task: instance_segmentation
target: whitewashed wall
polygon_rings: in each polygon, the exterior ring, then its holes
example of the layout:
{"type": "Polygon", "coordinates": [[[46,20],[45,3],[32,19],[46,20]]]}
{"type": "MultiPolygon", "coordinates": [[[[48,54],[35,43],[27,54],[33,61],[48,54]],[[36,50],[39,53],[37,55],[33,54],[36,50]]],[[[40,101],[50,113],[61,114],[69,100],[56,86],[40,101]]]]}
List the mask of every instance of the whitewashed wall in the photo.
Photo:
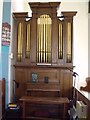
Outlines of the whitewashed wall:
{"type": "Polygon", "coordinates": [[[74,49],[73,47],[74,51],[74,66],[76,66],[74,70],[76,72],[79,74],[79,78],[77,75],[76,81],[79,85],[83,85],[87,82],[85,82],[85,78],[88,77],[88,66],[89,68],[88,63],[88,2],[65,2],[61,3],[61,8],[59,8],[63,11],[77,11],[77,13],[75,17],[74,18],[74,30],[73,34],[74,44],[73,42],[74,49]]]}

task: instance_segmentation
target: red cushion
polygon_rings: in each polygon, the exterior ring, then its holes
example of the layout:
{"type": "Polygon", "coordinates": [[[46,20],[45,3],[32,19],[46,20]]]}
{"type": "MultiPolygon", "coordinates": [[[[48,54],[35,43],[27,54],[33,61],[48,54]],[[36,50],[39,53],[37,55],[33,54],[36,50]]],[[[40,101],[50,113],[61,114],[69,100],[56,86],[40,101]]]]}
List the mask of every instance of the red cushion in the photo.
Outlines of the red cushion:
{"type": "Polygon", "coordinates": [[[34,112],[34,116],[41,117],[49,117],[49,111],[47,110],[37,110],[35,111],[34,112]]]}

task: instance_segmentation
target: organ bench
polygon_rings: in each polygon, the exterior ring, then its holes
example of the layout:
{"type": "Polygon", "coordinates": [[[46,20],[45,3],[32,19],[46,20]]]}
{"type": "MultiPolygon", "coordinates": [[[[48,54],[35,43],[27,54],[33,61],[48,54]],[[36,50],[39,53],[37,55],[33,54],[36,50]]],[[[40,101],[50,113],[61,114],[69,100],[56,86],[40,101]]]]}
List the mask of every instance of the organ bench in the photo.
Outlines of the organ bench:
{"type": "MultiPolygon", "coordinates": [[[[69,101],[70,100],[66,97],[60,97],[60,85],[57,83],[27,83],[26,87],[27,85],[26,92],[26,96],[23,96],[19,99],[22,103],[23,110],[22,117],[25,118],[31,118],[31,116],[29,115],[27,115],[27,111],[28,107],[30,110],[30,108],[32,109],[31,105],[30,107],[28,106],[33,104],[36,108],[36,105],[48,105],[48,106],[52,105],[61,106],[61,104],[63,108],[62,112],[63,110],[63,114],[62,116],[64,120],[66,117],[67,110],[69,101]],[[40,93],[41,91],[41,95],[40,93]]],[[[59,112],[59,116],[61,116],[60,111],[57,111],[59,112]]],[[[53,109],[51,108],[50,108],[51,110],[53,109]]],[[[39,120],[41,118],[40,116],[39,120]]],[[[60,108],[58,109],[60,110],[60,108]]]]}
{"type": "Polygon", "coordinates": [[[67,118],[66,117],[67,106],[69,102],[68,98],[62,97],[37,97],[27,96],[23,96],[20,98],[20,102],[21,100],[23,104],[23,118],[30,118],[30,116],[26,116],[26,111],[25,113],[27,106],[26,108],[26,103],[33,104],[41,104],[39,105],[43,104],[47,104],[50,105],[51,104],[55,105],[59,105],[63,104],[63,119],[67,118]]]}

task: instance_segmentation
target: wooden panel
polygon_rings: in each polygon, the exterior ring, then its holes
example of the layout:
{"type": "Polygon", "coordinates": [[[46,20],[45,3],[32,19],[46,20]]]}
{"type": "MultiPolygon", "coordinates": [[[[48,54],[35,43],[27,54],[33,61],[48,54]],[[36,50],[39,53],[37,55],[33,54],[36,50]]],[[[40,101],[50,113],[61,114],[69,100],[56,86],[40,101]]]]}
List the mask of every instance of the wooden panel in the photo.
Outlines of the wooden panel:
{"type": "Polygon", "coordinates": [[[60,88],[59,84],[55,84],[54,82],[54,84],[48,83],[27,83],[27,89],[34,90],[35,91],[39,90],[37,91],[60,91],[60,88]]]}
{"type": "Polygon", "coordinates": [[[2,116],[5,112],[5,81],[4,77],[1,81],[0,79],[0,118],[2,118],[2,116]]]}
{"type": "Polygon", "coordinates": [[[27,83],[27,87],[26,92],[27,90],[27,95],[34,96],[41,96],[46,97],[44,96],[49,97],[59,97],[60,95],[60,85],[57,83],[29,83],[31,82],[27,83]]]}
{"type": "Polygon", "coordinates": [[[37,73],[38,77],[38,82],[44,82],[44,77],[48,77],[48,81],[49,80],[48,82],[57,82],[59,83],[58,75],[58,71],[57,70],[49,69],[31,69],[29,72],[29,76],[30,74],[29,78],[31,82],[31,74],[33,73],[37,73]]]}
{"type": "Polygon", "coordinates": [[[16,92],[15,91],[16,95],[16,100],[18,100],[21,96],[25,95],[26,86],[27,78],[27,70],[19,69],[18,69],[15,71],[16,77],[15,79],[16,81],[19,85],[17,89],[17,87],[15,88],[16,92]]]}
{"type": "Polygon", "coordinates": [[[60,83],[61,95],[64,97],[68,97],[70,100],[72,97],[72,86],[73,82],[72,75],[69,71],[64,69],[65,70],[61,70],[61,74],[60,72],[61,76],[60,83]]]}
{"type": "MultiPolygon", "coordinates": [[[[69,69],[68,71],[66,67],[66,69],[64,68],[57,68],[57,69],[54,67],[50,68],[52,67],[49,68],[45,67],[46,68],[38,67],[40,68],[36,67],[29,67],[31,68],[26,67],[22,68],[18,67],[14,68],[16,69],[15,72],[16,70],[15,77],[16,75],[15,79],[19,84],[20,85],[19,88],[16,88],[16,96],[18,100],[21,96],[22,96],[26,94],[26,84],[27,82],[31,82],[31,77],[32,73],[37,73],[38,77],[38,81],[36,82],[40,83],[44,83],[44,78],[47,77],[48,77],[48,83],[53,84],[51,83],[55,84],[59,84],[60,88],[60,95],[66,97],[71,98],[72,96],[72,75],[70,71],[69,73],[69,69]]],[[[45,93],[48,95],[46,96],[49,96],[49,92],[45,93]]]]}
{"type": "Polygon", "coordinates": [[[2,80],[0,80],[0,109],[1,107],[0,112],[0,119],[2,116],[2,80]]]}

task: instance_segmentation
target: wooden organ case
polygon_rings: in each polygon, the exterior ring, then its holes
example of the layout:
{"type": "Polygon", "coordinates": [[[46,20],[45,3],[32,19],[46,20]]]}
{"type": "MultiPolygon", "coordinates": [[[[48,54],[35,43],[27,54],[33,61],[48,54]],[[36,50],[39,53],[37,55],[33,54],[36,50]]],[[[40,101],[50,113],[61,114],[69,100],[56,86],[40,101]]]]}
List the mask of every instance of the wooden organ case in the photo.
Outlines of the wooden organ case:
{"type": "MultiPolygon", "coordinates": [[[[34,82],[34,84],[48,84],[48,86],[52,84],[57,84],[60,88],[60,96],[63,97],[68,97],[70,100],[72,96],[72,90],[73,78],[72,74],[69,69],[73,69],[73,18],[76,14],[78,12],[69,11],[61,12],[63,19],[64,20],[60,20],[60,16],[57,15],[57,11],[60,6],[60,2],[50,2],[46,3],[34,2],[30,2],[29,5],[32,12],[30,19],[27,22],[26,18],[28,17],[28,12],[25,12],[13,13],[13,30],[14,28],[13,37],[14,42],[13,47],[14,59],[13,61],[14,65],[15,77],[15,81],[19,84],[18,89],[16,86],[15,91],[15,93],[17,100],[24,95],[26,95],[27,87],[28,86],[34,82]]],[[[48,96],[53,95],[47,92],[45,94],[48,96]]],[[[56,96],[57,93],[55,91],[54,95],[56,96]]],[[[34,93],[31,94],[35,94],[35,91],[34,93]]],[[[41,93],[37,93],[40,94],[41,96],[41,93]]]]}

